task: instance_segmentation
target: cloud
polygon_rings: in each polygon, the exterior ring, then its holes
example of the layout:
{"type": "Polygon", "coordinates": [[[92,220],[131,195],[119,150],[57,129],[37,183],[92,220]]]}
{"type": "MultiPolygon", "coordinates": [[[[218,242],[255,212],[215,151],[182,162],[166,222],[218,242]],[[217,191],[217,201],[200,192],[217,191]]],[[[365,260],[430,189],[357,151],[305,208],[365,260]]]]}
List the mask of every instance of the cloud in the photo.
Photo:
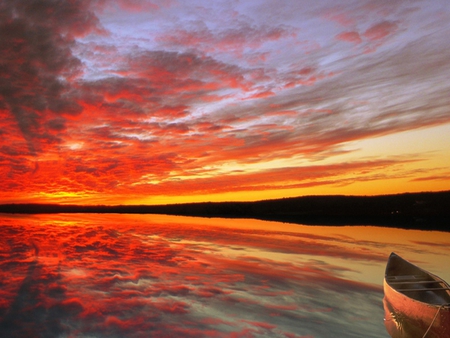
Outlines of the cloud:
{"type": "Polygon", "coordinates": [[[445,181],[450,180],[450,174],[444,172],[440,175],[431,175],[413,178],[411,181],[445,181]]]}
{"type": "Polygon", "coordinates": [[[341,33],[336,36],[336,39],[349,42],[354,42],[352,43],[358,44],[362,42],[362,40],[358,32],[350,31],[349,32],[345,32],[341,33]]]}
{"type": "Polygon", "coordinates": [[[380,40],[383,39],[392,34],[398,29],[398,25],[395,22],[383,21],[371,27],[365,31],[363,35],[368,39],[372,41],[376,40],[380,40]]]}
{"type": "Polygon", "coordinates": [[[291,39],[295,37],[295,31],[288,27],[281,25],[276,27],[265,25],[258,26],[252,25],[247,21],[242,20],[237,23],[236,27],[217,30],[212,30],[204,25],[200,24],[195,25],[189,30],[178,29],[172,32],[166,32],[156,39],[163,44],[173,45],[178,47],[193,48],[206,53],[228,52],[238,55],[244,55],[247,49],[257,50],[261,48],[264,44],[283,39],[291,39]]]}
{"type": "MultiPolygon", "coordinates": [[[[343,155],[356,155],[349,161],[363,163],[367,158],[357,159],[366,150],[352,144],[384,136],[448,123],[447,49],[445,43],[445,21],[414,27],[417,20],[428,22],[423,8],[402,3],[364,1],[357,5],[335,6],[325,3],[306,8],[300,4],[287,8],[268,1],[261,7],[250,4],[211,4],[199,1],[193,6],[172,3],[165,6],[160,2],[128,1],[117,3],[78,0],[73,2],[52,1],[2,4],[1,31],[5,51],[0,58],[4,76],[0,80],[0,171],[4,179],[0,184],[7,200],[45,197],[67,202],[91,196],[99,200],[110,194],[121,196],[187,195],[190,191],[205,194],[226,192],[227,184],[232,192],[270,189],[299,189],[303,187],[349,185],[372,180],[407,178],[420,183],[412,168],[393,174],[376,172],[385,157],[369,158],[374,165],[372,175],[361,171],[357,179],[329,174],[327,165],[343,155]],[[327,160],[326,165],[310,167],[324,172],[313,177],[306,173],[308,164],[327,160]],[[304,174],[307,179],[299,179],[297,174],[304,174]]],[[[396,168],[430,158],[429,152],[390,164],[396,168]]],[[[429,177],[446,176],[436,169],[429,177]]],[[[337,169],[344,176],[351,170],[337,169]]]]}
{"type": "Polygon", "coordinates": [[[0,93],[3,108],[8,110],[14,118],[19,132],[25,140],[30,154],[35,155],[45,150],[46,145],[61,142],[60,133],[64,128],[65,116],[81,114],[82,109],[72,97],[71,81],[80,74],[82,65],[79,59],[74,56],[71,50],[75,42],[75,37],[84,36],[93,32],[99,32],[101,28],[97,18],[93,13],[87,10],[88,2],[79,0],[70,2],[60,1],[29,1],[25,2],[9,1],[1,4],[0,38],[2,53],[0,61],[2,76],[0,80],[0,93]],[[55,125],[55,118],[59,121],[55,125]]]}
{"type": "Polygon", "coordinates": [[[157,10],[159,9],[160,1],[156,1],[134,0],[120,0],[118,2],[121,9],[124,9],[128,11],[135,12],[153,10],[157,10]]]}

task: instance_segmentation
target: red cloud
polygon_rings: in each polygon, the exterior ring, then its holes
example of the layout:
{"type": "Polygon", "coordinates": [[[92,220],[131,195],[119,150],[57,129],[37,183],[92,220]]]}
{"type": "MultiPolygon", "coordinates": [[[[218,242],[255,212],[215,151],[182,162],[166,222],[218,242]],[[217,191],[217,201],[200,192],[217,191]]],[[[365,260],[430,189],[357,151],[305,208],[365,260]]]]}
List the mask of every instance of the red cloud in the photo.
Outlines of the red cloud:
{"type": "Polygon", "coordinates": [[[2,15],[0,19],[0,48],[2,52],[0,56],[0,72],[2,76],[0,84],[1,99],[8,111],[14,118],[22,136],[27,144],[28,152],[34,156],[46,150],[48,146],[61,143],[61,135],[65,128],[65,116],[81,114],[82,109],[73,97],[73,92],[68,82],[81,73],[81,62],[72,53],[71,48],[74,44],[74,38],[101,31],[98,19],[89,9],[87,0],[63,2],[43,1],[10,1],[1,3],[0,8],[2,15]]]}
{"type": "Polygon", "coordinates": [[[350,31],[349,32],[345,32],[341,33],[336,36],[336,39],[340,40],[354,43],[358,44],[362,42],[362,40],[358,32],[350,31]]]}
{"type": "Polygon", "coordinates": [[[372,41],[380,40],[394,33],[398,29],[398,25],[394,22],[387,21],[383,21],[371,27],[364,32],[363,36],[372,41]]]}
{"type": "Polygon", "coordinates": [[[421,181],[436,181],[434,180],[441,181],[449,181],[450,179],[450,173],[444,173],[441,175],[433,175],[418,177],[417,177],[410,180],[414,182],[421,181]]]}
{"type": "MultiPolygon", "coordinates": [[[[95,37],[78,41],[74,38],[101,32],[101,25],[92,8],[102,3],[77,0],[67,3],[47,1],[2,3],[1,42],[4,52],[0,57],[2,76],[0,80],[0,168],[2,197],[9,199],[44,198],[62,202],[79,201],[88,196],[102,201],[109,194],[138,197],[160,194],[167,196],[281,189],[356,183],[344,165],[335,167],[345,178],[334,175],[323,166],[324,173],[312,175],[306,168],[258,171],[256,164],[274,160],[317,159],[348,151],[342,148],[347,142],[440,123],[448,122],[448,113],[431,113],[420,119],[415,118],[416,111],[403,104],[389,108],[380,107],[374,115],[351,121],[354,106],[344,109],[348,89],[359,88],[362,77],[370,68],[360,58],[353,71],[338,73],[324,70],[312,58],[300,59],[281,67],[274,65],[269,43],[292,38],[295,31],[287,26],[264,23],[240,23],[232,27],[215,29],[193,24],[158,36],[159,45],[147,50],[141,46],[131,50],[110,40],[97,43],[95,37]],[[231,61],[250,47],[265,49],[251,54],[270,53],[262,65],[231,61]],[[226,52],[225,57],[218,57],[221,50],[226,52]],[[89,73],[98,66],[98,73],[89,73]],[[215,53],[204,52],[210,47],[215,53]]],[[[364,39],[366,50],[373,50],[399,29],[394,21],[384,21],[368,28],[364,34],[349,30],[336,35],[336,39],[357,43],[364,39]]],[[[367,165],[359,181],[406,176],[407,170],[397,173],[372,173],[367,165]]],[[[391,75],[381,71],[366,86],[378,85],[391,75]]],[[[140,6],[145,2],[133,0],[121,5],[140,6]]],[[[421,74],[437,72],[438,63],[433,62],[432,71],[421,74]]],[[[425,110],[438,108],[419,103],[425,110]]],[[[381,62],[380,67],[388,67],[389,62],[381,62]]],[[[365,110],[372,100],[360,106],[365,110]]],[[[401,161],[387,165],[397,166],[401,161]]],[[[98,16],[105,17],[107,10],[98,16]]],[[[112,198],[106,203],[115,203],[112,198]]]]}
{"type": "Polygon", "coordinates": [[[264,43],[281,39],[295,37],[294,33],[284,27],[271,27],[269,26],[255,27],[247,23],[241,23],[239,27],[232,29],[226,29],[218,32],[212,31],[204,27],[198,29],[186,30],[181,29],[167,34],[162,35],[157,39],[161,42],[174,45],[179,45],[189,47],[193,47],[208,51],[232,51],[240,54],[244,53],[244,49],[250,47],[254,49],[258,48],[264,43]]]}
{"type": "Polygon", "coordinates": [[[177,315],[182,315],[188,313],[188,310],[186,310],[190,307],[184,302],[162,301],[159,302],[151,304],[154,305],[157,309],[166,313],[177,315]]]}
{"type": "Polygon", "coordinates": [[[152,10],[157,10],[160,8],[159,5],[155,3],[157,1],[139,0],[119,0],[118,2],[121,8],[132,12],[138,12],[152,10]]]}
{"type": "Polygon", "coordinates": [[[255,327],[270,331],[278,327],[276,325],[272,325],[264,322],[248,321],[245,320],[242,322],[250,324],[255,327]]]}
{"type": "Polygon", "coordinates": [[[347,13],[343,12],[339,12],[339,11],[335,9],[329,11],[324,15],[326,19],[336,22],[342,26],[348,26],[353,25],[355,24],[355,20],[347,13]]]}

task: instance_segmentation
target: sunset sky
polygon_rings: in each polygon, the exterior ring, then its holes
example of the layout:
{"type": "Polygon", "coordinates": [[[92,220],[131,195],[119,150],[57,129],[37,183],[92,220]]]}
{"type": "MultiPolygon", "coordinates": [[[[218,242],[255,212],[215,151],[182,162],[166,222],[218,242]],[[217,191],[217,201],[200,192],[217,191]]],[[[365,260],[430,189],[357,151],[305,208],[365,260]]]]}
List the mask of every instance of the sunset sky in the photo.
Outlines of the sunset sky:
{"type": "Polygon", "coordinates": [[[203,201],[254,200],[304,195],[333,194],[367,195],[450,189],[450,0],[407,1],[403,0],[294,1],[120,0],[7,0],[0,3],[0,203],[41,202],[92,204],[154,204],[203,201]]]}

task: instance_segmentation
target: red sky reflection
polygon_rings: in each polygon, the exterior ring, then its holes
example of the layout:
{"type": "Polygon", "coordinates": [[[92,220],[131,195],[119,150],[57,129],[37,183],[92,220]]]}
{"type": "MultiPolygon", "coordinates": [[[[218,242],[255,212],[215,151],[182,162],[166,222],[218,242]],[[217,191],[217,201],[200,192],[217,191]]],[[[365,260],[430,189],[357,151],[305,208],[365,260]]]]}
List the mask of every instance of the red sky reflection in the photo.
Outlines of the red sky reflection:
{"type": "Polygon", "coordinates": [[[206,219],[168,216],[106,215],[39,215],[35,216],[2,216],[0,231],[0,335],[11,337],[31,336],[36,337],[86,336],[105,337],[301,337],[326,338],[332,332],[341,337],[387,337],[383,324],[382,293],[381,285],[386,255],[394,250],[449,280],[448,271],[442,271],[432,263],[437,260],[441,266],[448,266],[450,236],[446,233],[408,231],[366,227],[311,227],[250,220],[206,219]],[[434,248],[428,242],[441,243],[434,248]]]}
{"type": "Polygon", "coordinates": [[[195,0],[188,1],[146,0],[7,0],[0,3],[0,202],[44,202],[90,204],[126,204],[237,200],[251,200],[311,194],[377,194],[450,189],[449,153],[450,149],[450,71],[448,65],[450,57],[450,6],[448,0],[389,1],[357,0],[338,3],[332,0],[306,1],[249,0],[244,2],[195,0]]]}

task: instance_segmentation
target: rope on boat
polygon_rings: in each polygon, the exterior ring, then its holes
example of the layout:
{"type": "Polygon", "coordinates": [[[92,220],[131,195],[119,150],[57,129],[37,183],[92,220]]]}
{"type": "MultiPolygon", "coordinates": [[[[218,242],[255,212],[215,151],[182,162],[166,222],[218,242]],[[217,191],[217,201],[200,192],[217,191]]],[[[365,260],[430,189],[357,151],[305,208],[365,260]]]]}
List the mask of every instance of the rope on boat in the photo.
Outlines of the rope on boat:
{"type": "Polygon", "coordinates": [[[450,304],[444,304],[440,305],[430,325],[425,333],[422,338],[425,338],[429,332],[435,321],[440,311],[444,306],[448,306],[450,304]]]}

